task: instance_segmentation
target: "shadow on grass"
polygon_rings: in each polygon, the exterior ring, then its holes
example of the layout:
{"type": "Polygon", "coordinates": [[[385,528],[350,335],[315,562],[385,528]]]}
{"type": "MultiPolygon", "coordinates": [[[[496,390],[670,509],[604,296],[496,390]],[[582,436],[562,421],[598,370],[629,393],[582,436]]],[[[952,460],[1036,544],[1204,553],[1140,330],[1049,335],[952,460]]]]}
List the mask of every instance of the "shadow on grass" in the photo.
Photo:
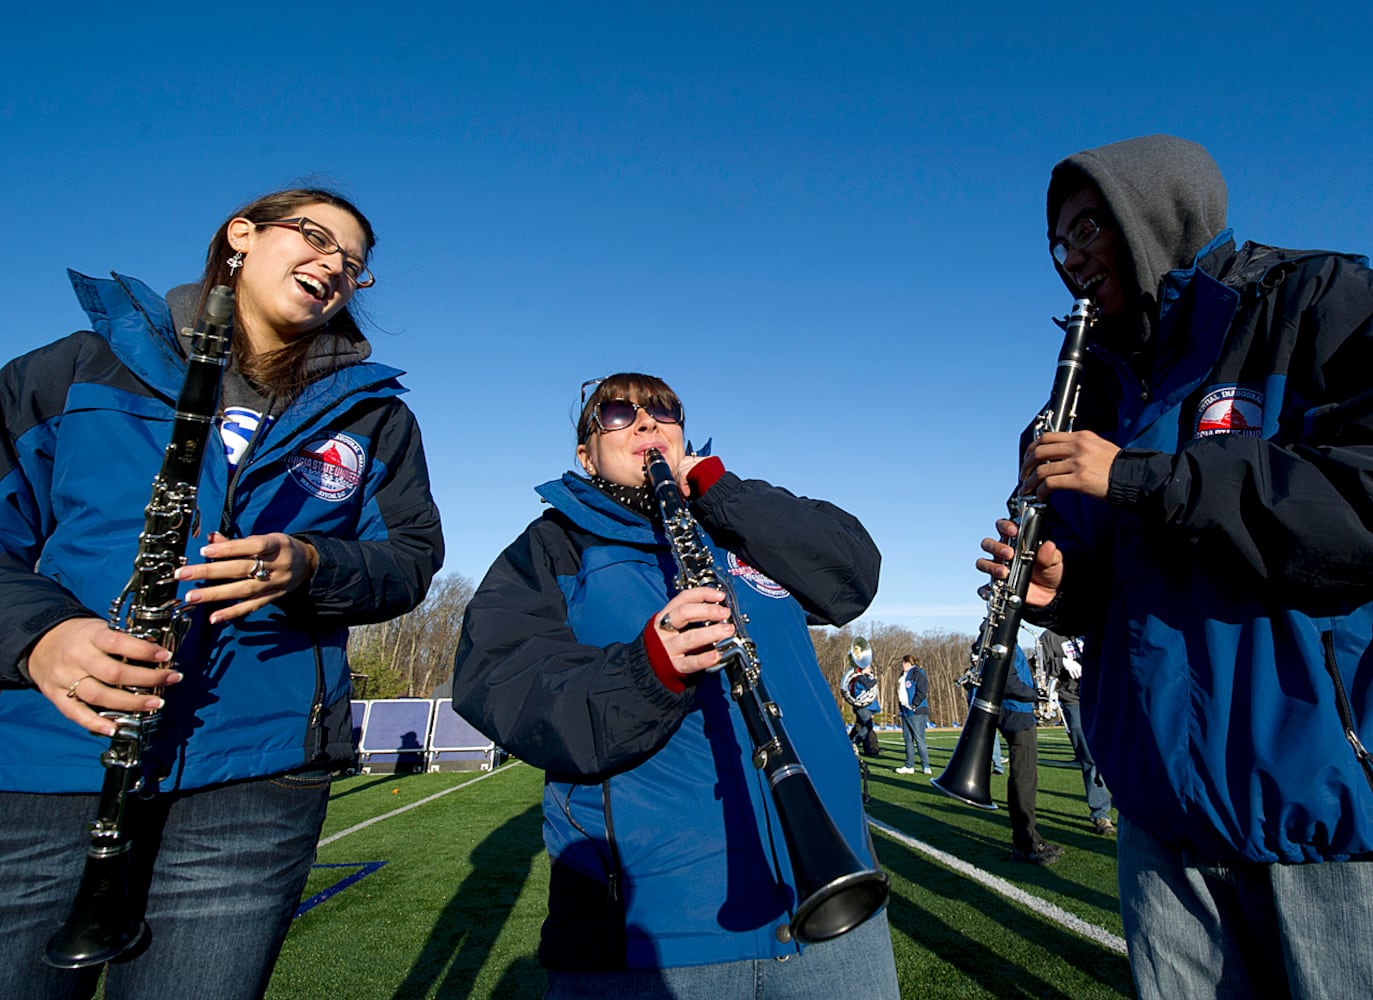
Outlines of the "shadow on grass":
{"type": "MultiPolygon", "coordinates": [[[[917,891],[894,893],[887,913],[892,927],[908,936],[924,956],[916,956],[916,967],[933,970],[946,963],[993,997],[1080,998],[1134,997],[1127,958],[1107,950],[1050,921],[1034,917],[996,893],[910,851],[893,850],[891,844],[883,853],[884,869],[913,885],[917,891]],[[968,919],[970,913],[983,915],[981,921],[968,919]]],[[[902,983],[914,995],[939,995],[935,984],[902,983]]]]}
{"type": "MultiPolygon", "coordinates": [[[[442,910],[426,943],[393,995],[393,1000],[408,1000],[429,996],[450,1000],[465,1000],[478,991],[474,988],[526,884],[534,859],[543,852],[541,804],[536,803],[492,831],[471,853],[472,870],[442,910]]],[[[545,974],[532,956],[516,956],[506,967],[498,982],[487,995],[497,997],[542,997],[546,984],[545,974]]]]}

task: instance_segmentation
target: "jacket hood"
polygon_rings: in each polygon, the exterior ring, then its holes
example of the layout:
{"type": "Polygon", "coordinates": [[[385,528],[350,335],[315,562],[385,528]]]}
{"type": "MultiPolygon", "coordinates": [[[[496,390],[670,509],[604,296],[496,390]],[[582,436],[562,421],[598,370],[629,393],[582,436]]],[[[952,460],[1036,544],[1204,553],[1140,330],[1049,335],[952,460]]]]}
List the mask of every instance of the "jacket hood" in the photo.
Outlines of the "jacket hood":
{"type": "MultiPolygon", "coordinates": [[[[1053,240],[1058,213],[1064,202],[1087,183],[1097,188],[1121,233],[1130,259],[1128,265],[1142,300],[1145,327],[1139,334],[1147,340],[1149,328],[1156,322],[1159,281],[1171,270],[1189,266],[1200,251],[1225,229],[1229,195],[1223,175],[1209,153],[1200,144],[1168,135],[1149,135],[1086,150],[1062,160],[1052,170],[1047,199],[1048,237],[1053,240]]],[[[1060,266],[1058,271],[1068,290],[1077,295],[1077,288],[1060,266]]]]}

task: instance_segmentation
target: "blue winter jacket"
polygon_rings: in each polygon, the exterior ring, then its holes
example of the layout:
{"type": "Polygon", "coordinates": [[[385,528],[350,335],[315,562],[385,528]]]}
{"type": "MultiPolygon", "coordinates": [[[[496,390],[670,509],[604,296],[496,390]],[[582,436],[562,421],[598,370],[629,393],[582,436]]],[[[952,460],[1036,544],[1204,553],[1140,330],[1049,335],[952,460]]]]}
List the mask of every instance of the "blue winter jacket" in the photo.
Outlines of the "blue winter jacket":
{"type": "MultiPolygon", "coordinates": [[[[308,586],[236,622],[211,627],[206,609],[195,609],[175,661],[186,680],[171,688],[146,761],[163,790],[190,789],[239,779],[342,764],[352,757],[346,628],[403,614],[420,601],[443,556],[440,522],[430,494],[421,438],[393,369],[362,362],[340,368],[312,383],[269,426],[230,482],[227,458],[213,429],[199,488],[200,533],[187,546],[192,562],[212,528],[234,537],[280,531],[308,540],[319,551],[319,568],[308,586]]],[[[40,635],[67,618],[103,617],[131,574],[143,517],[170,433],[186,363],[165,301],[135,279],[98,280],[72,274],[73,285],[94,326],[10,362],[0,375],[0,705],[0,790],[87,793],[99,790],[104,772],[98,758],[110,741],[77,728],[25,680],[20,667],[40,635]]]]}
{"type": "Polygon", "coordinates": [[[923,667],[916,666],[904,672],[901,682],[905,691],[905,698],[900,710],[902,716],[924,715],[928,717],[929,711],[928,689],[929,685],[928,676],[923,667]]]}
{"type": "Polygon", "coordinates": [[[1296,862],[1368,856],[1373,847],[1373,659],[1373,357],[1373,275],[1362,258],[1246,245],[1237,251],[1227,229],[1202,250],[1193,266],[1168,273],[1161,284],[1159,323],[1148,369],[1140,374],[1100,345],[1094,345],[1077,428],[1095,430],[1123,448],[1113,464],[1107,501],[1056,492],[1051,536],[1065,551],[1065,587],[1057,606],[1031,617],[1087,636],[1081,695],[1087,738],[1120,812],[1164,839],[1217,861],[1296,862]]]}
{"type": "MultiPolygon", "coordinates": [[[[539,954],[545,967],[574,970],[675,967],[796,954],[799,944],[779,939],[797,901],[791,865],[765,778],[754,765],[741,715],[727,692],[723,672],[702,674],[682,692],[670,690],[651,667],[643,635],[647,623],[668,601],[676,568],[660,528],[571,474],[538,489],[552,507],[496,560],[468,606],[456,661],[454,708],[515,755],[546,771],[544,837],[552,862],[549,909],[539,954]]],[[[730,578],[760,660],[768,692],[781,708],[785,728],[835,822],[858,858],[871,859],[856,764],[840,715],[815,659],[806,621],[844,623],[864,610],[877,587],[879,555],[859,522],[834,506],[726,473],[690,506],[711,537],[716,563],[730,578]]]]}

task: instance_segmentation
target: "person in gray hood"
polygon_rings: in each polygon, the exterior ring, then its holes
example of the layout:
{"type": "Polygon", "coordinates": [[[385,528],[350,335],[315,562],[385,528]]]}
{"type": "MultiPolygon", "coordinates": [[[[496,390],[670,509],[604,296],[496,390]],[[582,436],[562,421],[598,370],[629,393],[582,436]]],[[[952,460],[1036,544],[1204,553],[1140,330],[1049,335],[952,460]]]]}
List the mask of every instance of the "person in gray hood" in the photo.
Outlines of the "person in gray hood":
{"type": "MultiPolygon", "coordinates": [[[[1049,248],[1061,279],[1074,296],[1092,298],[1097,308],[1074,429],[1025,441],[1021,486],[1048,503],[1047,538],[1037,555],[1026,620],[1086,638],[1081,691],[1084,729],[1119,813],[1118,858],[1123,925],[1139,997],[1284,995],[1346,997],[1373,993],[1373,953],[1365,939],[1373,920],[1373,696],[1373,389],[1373,276],[1364,257],[1245,244],[1238,248],[1226,223],[1227,189],[1217,165],[1200,145],[1170,136],[1148,136],[1081,152],[1055,166],[1047,194],[1049,248]]],[[[977,567],[1004,579],[1016,525],[1001,520],[977,567]]]]}

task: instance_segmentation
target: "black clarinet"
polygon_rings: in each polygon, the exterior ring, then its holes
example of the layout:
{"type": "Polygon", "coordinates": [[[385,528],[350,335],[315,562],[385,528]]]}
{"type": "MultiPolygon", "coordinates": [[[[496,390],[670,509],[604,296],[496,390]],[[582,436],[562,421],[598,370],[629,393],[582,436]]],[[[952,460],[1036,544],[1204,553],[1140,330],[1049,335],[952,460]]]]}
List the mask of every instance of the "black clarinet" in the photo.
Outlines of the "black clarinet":
{"type": "Polygon", "coordinates": [[[753,748],[753,762],[767,778],[790,858],[799,899],[788,929],[797,940],[811,943],[832,939],[860,925],[885,905],[889,892],[888,875],[878,870],[866,868],[852,851],[825,808],[782,725],[780,708],[770,699],[763,683],[756,648],[744,629],[748,618],[739,611],[731,582],[719,572],[705,536],[686,505],[669,464],[655,448],[646,451],[647,474],[662,513],[664,529],[678,567],[677,591],[706,586],[723,591],[736,633],[715,645],[734,700],[739,707],[753,748]]]}
{"type": "MultiPolygon", "coordinates": [[[[202,460],[216,412],[223,373],[228,358],[234,315],[234,294],[228,286],[214,286],[191,334],[191,350],[185,379],[177,399],[173,428],[160,471],[154,480],[131,576],[108,610],[110,627],[156,643],[174,654],[189,625],[178,599],[178,584],[172,574],[185,563],[186,545],[197,530],[197,496],[202,460]]],[[[147,934],[147,926],[131,900],[129,883],[132,840],[125,823],[128,799],[143,784],[142,762],[161,715],[156,711],[131,713],[101,712],[117,726],[109,747],[100,757],[105,770],[96,818],[90,823],[85,869],[67,920],[47,943],[44,958],[53,967],[72,969],[102,964],[135,948],[147,934]]],[[[140,694],[160,694],[161,689],[126,688],[140,694]]]]}
{"type": "MultiPolygon", "coordinates": [[[[947,768],[931,782],[937,789],[963,802],[986,809],[996,809],[990,793],[990,762],[1006,681],[1012,666],[1034,562],[1042,540],[1044,504],[1031,495],[1023,495],[1018,491],[1008,504],[1010,517],[1018,526],[1008,577],[992,584],[987,609],[972,656],[972,667],[959,681],[976,688],[962,732],[947,768]]],[[[1031,431],[1035,440],[1047,432],[1070,431],[1075,414],[1087,336],[1096,314],[1090,299],[1077,299],[1063,325],[1065,333],[1049,401],[1037,417],[1031,431]]]]}

